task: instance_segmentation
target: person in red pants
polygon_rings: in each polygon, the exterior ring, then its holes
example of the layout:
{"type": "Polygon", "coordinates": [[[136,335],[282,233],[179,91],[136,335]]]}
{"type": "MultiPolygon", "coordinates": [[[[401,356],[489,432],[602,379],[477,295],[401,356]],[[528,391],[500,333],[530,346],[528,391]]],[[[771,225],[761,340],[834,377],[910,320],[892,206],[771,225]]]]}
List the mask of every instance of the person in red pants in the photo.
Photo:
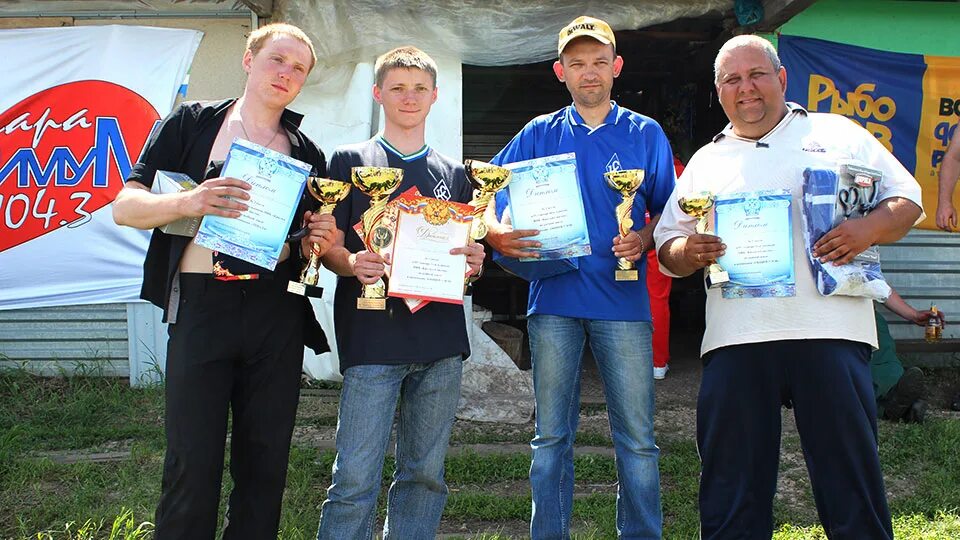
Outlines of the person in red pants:
{"type": "MultiPolygon", "coordinates": [[[[647,254],[647,275],[646,279],[654,328],[652,341],[653,351],[654,379],[660,380],[664,379],[669,368],[670,351],[669,346],[670,324],[670,314],[669,299],[672,286],[672,278],[660,272],[656,250],[650,250],[647,254]]],[[[679,177],[685,167],[675,155],[674,162],[677,177],[679,177]]],[[[646,216],[647,224],[651,220],[648,212],[646,216]]]]}

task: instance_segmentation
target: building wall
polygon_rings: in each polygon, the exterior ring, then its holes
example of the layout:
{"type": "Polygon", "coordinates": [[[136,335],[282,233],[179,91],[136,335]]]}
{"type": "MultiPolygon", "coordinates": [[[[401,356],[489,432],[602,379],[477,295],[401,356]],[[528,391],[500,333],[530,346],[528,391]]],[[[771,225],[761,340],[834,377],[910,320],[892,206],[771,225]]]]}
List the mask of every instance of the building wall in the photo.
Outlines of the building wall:
{"type": "Polygon", "coordinates": [[[121,20],[99,19],[79,20],[75,21],[76,26],[119,24],[190,29],[202,31],[204,34],[191,68],[187,99],[192,100],[211,100],[239,96],[247,78],[240,65],[247,37],[250,31],[251,23],[250,18],[220,19],[173,19],[159,18],[157,19],[125,19],[121,20]]]}
{"type": "Polygon", "coordinates": [[[944,56],[960,56],[960,41],[956,38],[960,30],[960,3],[889,0],[820,0],[781,27],[780,33],[821,39],[887,51],[944,56]]]}

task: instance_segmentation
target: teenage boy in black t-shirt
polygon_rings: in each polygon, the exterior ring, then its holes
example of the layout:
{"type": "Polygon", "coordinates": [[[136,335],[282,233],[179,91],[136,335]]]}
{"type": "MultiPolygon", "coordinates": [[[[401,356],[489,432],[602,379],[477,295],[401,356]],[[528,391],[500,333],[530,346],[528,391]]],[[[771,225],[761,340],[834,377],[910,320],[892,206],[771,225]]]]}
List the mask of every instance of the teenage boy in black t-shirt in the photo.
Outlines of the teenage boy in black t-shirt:
{"type": "MultiPolygon", "coordinates": [[[[372,537],[383,462],[398,402],[400,410],[396,447],[396,471],[389,492],[384,538],[410,539],[433,538],[445,503],[444,458],[459,397],[462,359],[470,355],[463,306],[433,302],[413,314],[401,300],[389,297],[385,312],[355,309],[362,284],[372,284],[384,274],[384,258],[367,250],[352,228],[369,206],[369,197],[355,189],[335,209],[338,231],[335,245],[324,258],[324,264],[340,276],[335,299],[334,316],[343,382],[336,439],[337,451],[332,482],[322,507],[318,539],[367,538],[372,537]]],[[[330,177],[349,181],[352,166],[388,166],[404,169],[403,183],[392,193],[394,198],[415,185],[423,196],[468,203],[472,194],[462,166],[428,147],[424,142],[425,119],[437,97],[436,65],[430,57],[414,47],[402,47],[386,53],[376,61],[373,98],[382,105],[386,121],[383,133],[366,142],[339,147],[330,161],[330,177]]],[[[479,273],[484,254],[482,245],[472,243],[467,247],[450,251],[465,255],[472,272],[479,273]]]]}
{"type": "MultiPolygon", "coordinates": [[[[325,253],[334,239],[335,219],[309,212],[312,202],[305,196],[297,211],[309,225],[308,237],[286,245],[273,272],[195,245],[189,238],[154,230],[144,265],[144,282],[141,296],[162,308],[169,330],[165,383],[166,453],[155,535],[157,539],[211,539],[215,538],[228,415],[232,408],[231,461],[230,468],[233,484],[222,538],[276,539],[298,397],[305,336],[314,348],[327,344],[304,298],[285,292],[286,283],[300,273],[300,259],[316,242],[325,253]]],[[[296,97],[316,59],[311,41],[298,27],[275,23],[251,32],[241,64],[248,77],[242,97],[215,103],[186,102],[169,115],[150,140],[115,201],[113,210],[116,223],[150,230],[183,218],[210,215],[237,217],[246,209],[250,186],[241,180],[221,177],[216,162],[222,162],[234,138],[240,137],[309,163],[320,176],[326,172],[323,154],[299,129],[301,116],[284,108],[296,97]],[[156,170],[184,172],[200,183],[194,190],[177,194],[154,194],[150,192],[156,170]]]]}

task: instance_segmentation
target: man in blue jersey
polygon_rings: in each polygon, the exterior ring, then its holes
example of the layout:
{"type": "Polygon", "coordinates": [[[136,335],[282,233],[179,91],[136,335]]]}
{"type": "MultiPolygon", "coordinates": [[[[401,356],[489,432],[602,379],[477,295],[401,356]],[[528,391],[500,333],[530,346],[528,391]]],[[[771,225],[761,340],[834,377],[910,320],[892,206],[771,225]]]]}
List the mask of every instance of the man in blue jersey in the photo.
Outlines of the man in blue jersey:
{"type": "MultiPolygon", "coordinates": [[[[388,298],[385,311],[357,310],[356,303],[362,284],[372,284],[384,275],[386,261],[378,254],[367,250],[352,229],[369,207],[369,197],[354,188],[333,214],[341,228],[334,245],[324,258],[324,264],[339,275],[334,307],[335,329],[343,378],[336,437],[337,456],[333,466],[332,482],[322,509],[317,539],[372,539],[384,458],[399,400],[396,445],[396,470],[388,494],[383,538],[407,540],[434,539],[445,503],[444,460],[459,398],[462,360],[471,353],[462,305],[433,302],[413,313],[400,298],[388,298]]],[[[437,65],[427,54],[413,47],[400,47],[380,56],[375,65],[374,99],[383,106],[385,124],[383,132],[370,140],[337,148],[331,158],[329,172],[331,177],[349,182],[353,166],[378,166],[404,169],[403,179],[393,198],[415,186],[423,196],[465,203],[473,196],[462,165],[425,145],[425,120],[437,96],[437,65]]],[[[450,252],[464,254],[474,276],[478,274],[485,254],[482,245],[473,243],[450,252]]]]}
{"type": "MultiPolygon", "coordinates": [[[[623,59],[615,53],[615,36],[605,21],[581,16],[561,30],[554,72],[573,97],[573,105],[530,121],[492,161],[501,164],[574,152],[593,254],[579,258],[577,270],[530,282],[528,322],[536,402],[536,433],[531,445],[533,453],[530,475],[533,503],[531,538],[568,538],[574,485],[573,444],[579,416],[579,392],[583,353],[588,337],[604,386],[618,469],[617,527],[621,538],[660,538],[662,522],[659,489],[658,450],[654,440],[654,405],[650,310],[646,282],[645,252],[653,247],[652,232],[675,183],[672,152],[662,128],[653,120],[611,102],[611,86],[623,67],[623,59]],[[643,224],[646,209],[654,216],[649,225],[620,238],[615,210],[622,197],[605,183],[604,172],[640,168],[646,172],[632,208],[633,223],[643,224]],[[615,281],[618,256],[635,261],[640,272],[638,281],[615,281]]],[[[486,239],[495,250],[510,257],[532,256],[529,249],[539,246],[536,230],[513,230],[505,219],[498,223],[488,212],[489,232],[486,239]]]]}

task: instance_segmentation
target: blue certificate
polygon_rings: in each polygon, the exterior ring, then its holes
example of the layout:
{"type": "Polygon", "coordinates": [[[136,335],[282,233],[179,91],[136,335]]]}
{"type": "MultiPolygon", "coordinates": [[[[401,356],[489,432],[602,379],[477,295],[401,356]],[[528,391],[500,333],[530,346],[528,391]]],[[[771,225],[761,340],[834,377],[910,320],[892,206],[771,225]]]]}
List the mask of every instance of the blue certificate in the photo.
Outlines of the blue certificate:
{"type": "Polygon", "coordinates": [[[795,281],[792,240],[791,195],[789,190],[770,190],[764,191],[718,195],[714,204],[715,230],[726,246],[726,254],[717,261],[729,275],[730,281],[723,286],[723,298],[795,297],[795,281]]]}
{"type": "Polygon", "coordinates": [[[514,229],[537,229],[540,233],[533,238],[542,244],[537,250],[541,258],[521,259],[522,261],[555,260],[589,255],[591,251],[583,203],[578,180],[575,154],[569,153],[529,160],[503,165],[512,171],[511,183],[507,186],[511,221],[514,229]]]}
{"type": "Polygon", "coordinates": [[[256,144],[237,138],[232,144],[223,167],[222,176],[236,178],[249,183],[252,187],[249,192],[248,209],[237,218],[230,218],[208,215],[202,219],[195,241],[198,245],[233,256],[271,270],[275,268],[311,169],[310,165],[256,144]]]}

